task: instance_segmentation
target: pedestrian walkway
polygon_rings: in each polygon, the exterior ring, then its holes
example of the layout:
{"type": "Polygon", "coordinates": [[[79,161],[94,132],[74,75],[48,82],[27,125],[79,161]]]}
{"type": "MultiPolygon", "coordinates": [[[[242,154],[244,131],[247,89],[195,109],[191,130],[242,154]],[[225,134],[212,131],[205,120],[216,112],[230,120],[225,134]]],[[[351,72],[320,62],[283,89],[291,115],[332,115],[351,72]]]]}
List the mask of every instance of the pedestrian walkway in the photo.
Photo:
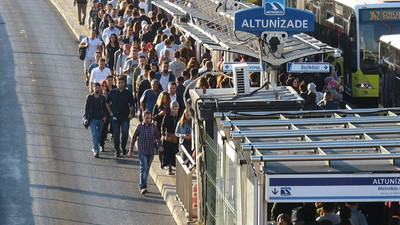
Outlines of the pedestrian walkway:
{"type": "MultiPolygon", "coordinates": [[[[185,213],[181,204],[176,197],[176,182],[175,175],[168,175],[165,171],[160,168],[160,163],[157,156],[155,157],[150,170],[150,174],[157,186],[177,224],[187,224],[188,220],[185,215],[185,213]]],[[[73,1],[57,0],[50,0],[63,17],[79,41],[85,36],[89,36],[89,31],[86,26],[79,25],[76,7],[73,6],[73,1]]],[[[132,136],[134,130],[139,122],[135,117],[130,123],[130,136],[132,136]]],[[[136,151],[134,157],[138,157],[136,151]]]]}

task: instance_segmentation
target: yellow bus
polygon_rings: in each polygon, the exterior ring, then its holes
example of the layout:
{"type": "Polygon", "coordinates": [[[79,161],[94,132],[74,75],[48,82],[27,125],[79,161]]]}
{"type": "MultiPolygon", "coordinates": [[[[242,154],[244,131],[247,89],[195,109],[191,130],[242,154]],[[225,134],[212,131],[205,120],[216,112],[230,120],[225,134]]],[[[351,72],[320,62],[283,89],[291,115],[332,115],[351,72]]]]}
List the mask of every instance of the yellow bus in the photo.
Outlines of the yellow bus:
{"type": "Polygon", "coordinates": [[[315,15],[315,29],[312,35],[318,39],[334,47],[341,49],[343,53],[343,61],[336,62],[339,72],[342,77],[342,82],[346,93],[354,98],[373,98],[376,100],[379,96],[380,73],[379,58],[379,40],[382,35],[395,34],[400,34],[400,1],[378,0],[287,0],[287,6],[312,11],[315,15]]]}

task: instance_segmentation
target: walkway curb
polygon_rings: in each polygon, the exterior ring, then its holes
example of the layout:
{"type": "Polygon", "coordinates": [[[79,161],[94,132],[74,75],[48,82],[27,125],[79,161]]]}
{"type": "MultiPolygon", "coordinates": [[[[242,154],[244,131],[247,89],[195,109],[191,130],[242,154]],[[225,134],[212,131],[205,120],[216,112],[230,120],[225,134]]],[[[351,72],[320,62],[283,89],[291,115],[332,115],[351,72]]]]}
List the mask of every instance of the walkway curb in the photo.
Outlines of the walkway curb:
{"type": "Polygon", "coordinates": [[[90,35],[89,30],[84,26],[79,25],[78,20],[77,14],[74,9],[72,2],[69,4],[63,0],[50,0],[52,4],[53,4],[63,17],[70,28],[76,37],[79,41],[83,39],[82,38],[90,35]]]}
{"type": "MultiPolygon", "coordinates": [[[[188,220],[185,215],[183,208],[179,201],[176,198],[176,190],[175,179],[174,175],[167,175],[165,171],[160,168],[160,163],[157,156],[156,156],[152,164],[150,171],[150,175],[155,183],[159,191],[163,197],[166,202],[169,209],[177,225],[184,225],[188,224],[188,220]]],[[[77,17],[77,11],[73,5],[72,1],[67,3],[65,0],[49,0],[53,4],[63,17],[74,34],[79,41],[84,37],[89,36],[89,30],[84,26],[79,25],[77,17]]],[[[136,118],[131,121],[130,132],[130,136],[132,136],[134,130],[139,122],[136,118]]]]}

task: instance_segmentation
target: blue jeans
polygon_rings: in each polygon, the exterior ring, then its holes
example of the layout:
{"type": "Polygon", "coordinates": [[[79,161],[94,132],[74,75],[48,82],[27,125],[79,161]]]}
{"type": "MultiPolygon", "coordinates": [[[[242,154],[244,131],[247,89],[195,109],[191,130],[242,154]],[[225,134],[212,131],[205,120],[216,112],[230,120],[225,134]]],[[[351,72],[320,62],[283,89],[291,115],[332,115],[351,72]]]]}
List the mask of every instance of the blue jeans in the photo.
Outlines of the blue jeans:
{"type": "Polygon", "coordinates": [[[154,157],[154,155],[150,155],[144,154],[139,153],[138,156],[139,156],[140,164],[140,180],[139,187],[140,189],[147,188],[147,180],[149,173],[150,167],[154,157]]]}
{"type": "Polygon", "coordinates": [[[98,120],[94,119],[92,120],[91,120],[89,125],[91,130],[92,136],[93,146],[93,150],[97,153],[99,153],[100,149],[99,148],[99,143],[102,131],[103,125],[103,121],[102,119],[98,120]]]}
{"type": "Polygon", "coordinates": [[[113,131],[114,139],[114,146],[115,152],[119,154],[121,152],[120,143],[120,133],[122,133],[122,140],[121,145],[122,149],[126,149],[127,142],[129,133],[129,119],[127,118],[123,118],[125,119],[112,120],[113,131]]]}

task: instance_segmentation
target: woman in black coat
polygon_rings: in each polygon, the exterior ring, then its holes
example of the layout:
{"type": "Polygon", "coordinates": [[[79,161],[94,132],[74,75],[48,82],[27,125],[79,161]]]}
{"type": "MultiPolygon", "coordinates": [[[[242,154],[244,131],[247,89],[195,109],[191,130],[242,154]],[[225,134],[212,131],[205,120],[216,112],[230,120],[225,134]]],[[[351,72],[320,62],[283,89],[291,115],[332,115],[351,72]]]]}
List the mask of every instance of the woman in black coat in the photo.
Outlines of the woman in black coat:
{"type": "Polygon", "coordinates": [[[172,166],[175,166],[175,155],[178,151],[178,138],[175,134],[175,130],[178,122],[179,120],[178,114],[179,110],[179,106],[178,102],[174,101],[170,103],[170,113],[166,114],[163,119],[163,121],[161,125],[161,131],[163,143],[164,151],[163,163],[162,165],[167,167],[168,169],[168,174],[172,174],[172,166]]]}
{"type": "MultiPolygon", "coordinates": [[[[171,101],[170,96],[167,91],[164,91],[160,93],[160,94],[153,109],[152,115],[153,117],[153,121],[161,135],[161,125],[163,121],[163,119],[165,115],[170,113],[170,105],[171,101]]],[[[158,154],[160,163],[160,167],[163,168],[164,167],[163,163],[163,159],[164,153],[159,151],[158,154]]]]}

